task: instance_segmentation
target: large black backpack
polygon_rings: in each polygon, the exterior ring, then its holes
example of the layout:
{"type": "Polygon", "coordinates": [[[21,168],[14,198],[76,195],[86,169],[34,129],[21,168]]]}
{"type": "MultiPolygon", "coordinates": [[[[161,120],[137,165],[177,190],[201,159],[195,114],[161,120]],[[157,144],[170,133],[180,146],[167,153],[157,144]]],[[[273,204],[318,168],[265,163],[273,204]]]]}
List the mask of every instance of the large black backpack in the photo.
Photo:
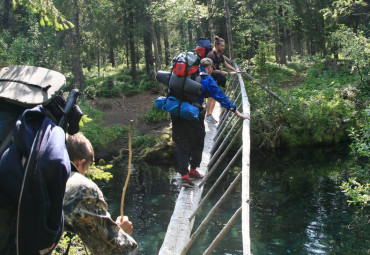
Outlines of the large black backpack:
{"type": "Polygon", "coordinates": [[[50,254],[58,242],[63,232],[63,215],[62,210],[65,188],[70,172],[70,164],[68,155],[65,145],[65,133],[68,129],[72,133],[78,132],[78,123],[82,113],[76,105],[77,91],[73,91],[67,101],[58,93],[65,84],[65,77],[60,73],[40,67],[22,66],[10,66],[0,70],[0,254],[16,254],[21,255],[50,254]]]}

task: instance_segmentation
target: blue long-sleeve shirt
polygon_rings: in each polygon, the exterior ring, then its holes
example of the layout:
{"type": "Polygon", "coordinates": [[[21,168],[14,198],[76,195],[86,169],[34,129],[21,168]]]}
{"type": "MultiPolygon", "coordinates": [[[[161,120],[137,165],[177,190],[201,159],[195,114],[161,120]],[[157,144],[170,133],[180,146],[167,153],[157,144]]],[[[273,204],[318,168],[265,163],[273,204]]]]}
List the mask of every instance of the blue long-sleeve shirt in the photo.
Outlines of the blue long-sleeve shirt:
{"type": "Polygon", "coordinates": [[[204,100],[206,93],[220,103],[223,108],[229,109],[231,108],[236,109],[236,107],[219,87],[214,79],[211,75],[208,75],[203,67],[199,67],[199,71],[202,73],[201,76],[202,91],[199,95],[196,100],[196,103],[202,105],[204,100]]]}

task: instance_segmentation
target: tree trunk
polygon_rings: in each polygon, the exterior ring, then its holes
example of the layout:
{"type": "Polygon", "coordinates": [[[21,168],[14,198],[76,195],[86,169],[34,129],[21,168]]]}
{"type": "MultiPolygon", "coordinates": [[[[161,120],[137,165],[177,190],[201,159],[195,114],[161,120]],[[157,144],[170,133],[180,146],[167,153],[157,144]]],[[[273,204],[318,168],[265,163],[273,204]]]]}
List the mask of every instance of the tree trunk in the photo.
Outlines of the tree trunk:
{"type": "Polygon", "coordinates": [[[185,23],[183,18],[180,18],[179,24],[180,40],[180,49],[183,50],[186,48],[186,41],[185,37],[184,24],[185,23]]]}
{"type": "Polygon", "coordinates": [[[279,22],[279,27],[278,31],[279,35],[279,47],[280,53],[279,64],[286,64],[286,54],[285,35],[285,29],[282,24],[284,20],[283,13],[283,9],[281,5],[278,10],[279,22]]]}
{"type": "Polygon", "coordinates": [[[293,52],[292,48],[292,44],[291,31],[292,30],[288,29],[286,31],[286,47],[287,49],[288,61],[290,61],[291,63],[292,59],[293,52]]]}
{"type": "Polygon", "coordinates": [[[228,41],[229,49],[229,55],[230,59],[232,59],[234,58],[233,45],[231,29],[231,20],[230,16],[228,0],[224,0],[225,15],[226,19],[226,25],[228,41]]]}
{"type": "MultiPolygon", "coordinates": [[[[157,33],[155,31],[154,27],[153,22],[151,22],[152,36],[153,36],[152,40],[154,47],[154,51],[156,68],[156,72],[161,69],[161,59],[158,46],[158,42],[157,33]]],[[[155,74],[153,74],[153,80],[155,80],[155,74]]],[[[159,46],[160,48],[160,45],[159,46]]]]}
{"type": "Polygon", "coordinates": [[[164,52],[165,58],[164,56],[165,61],[165,65],[168,66],[169,66],[170,62],[170,58],[169,41],[168,28],[167,24],[167,20],[165,20],[164,25],[163,33],[164,41],[164,52]]]}
{"type": "Polygon", "coordinates": [[[325,34],[326,34],[325,31],[325,23],[324,18],[321,18],[321,25],[320,23],[321,29],[321,46],[323,57],[327,55],[326,43],[325,34]]]}
{"type": "Polygon", "coordinates": [[[116,67],[115,58],[114,51],[113,47],[110,47],[109,55],[109,59],[112,66],[112,67],[116,67]]]}
{"type": "Polygon", "coordinates": [[[196,38],[198,39],[204,37],[205,37],[205,36],[201,27],[197,27],[196,30],[196,38]]]}
{"type": "Polygon", "coordinates": [[[98,46],[97,51],[97,58],[98,72],[98,77],[100,77],[101,62],[99,61],[101,60],[100,57],[100,49],[98,46]]]}
{"type": "Polygon", "coordinates": [[[275,46],[275,60],[278,65],[280,62],[281,53],[280,51],[281,47],[279,46],[279,42],[277,42],[275,46]]]}
{"type": "Polygon", "coordinates": [[[133,31],[134,27],[134,14],[132,9],[129,13],[128,18],[129,23],[128,21],[129,26],[128,31],[129,31],[128,34],[129,43],[130,53],[131,71],[131,75],[133,79],[133,80],[135,83],[137,79],[136,60],[136,59],[135,40],[133,31]]]}
{"type": "Polygon", "coordinates": [[[208,16],[209,27],[210,35],[210,36],[213,41],[215,35],[213,19],[213,5],[212,0],[207,0],[208,16]]]}
{"type": "Polygon", "coordinates": [[[152,19],[150,14],[145,14],[144,33],[143,42],[144,40],[144,52],[146,67],[146,71],[149,76],[153,80],[155,76],[154,73],[154,63],[152,47],[153,42],[152,41],[153,34],[152,31],[152,19]]]}
{"type": "Polygon", "coordinates": [[[189,21],[187,22],[188,34],[188,47],[186,48],[190,48],[189,49],[193,47],[193,37],[192,26],[191,21],[189,21]]]}
{"type": "Polygon", "coordinates": [[[3,5],[3,10],[2,25],[3,29],[8,29],[9,27],[9,15],[11,7],[11,1],[9,0],[4,0],[3,5]]]}
{"type": "Polygon", "coordinates": [[[79,89],[81,93],[83,93],[85,86],[85,79],[83,73],[82,63],[81,58],[81,43],[80,24],[79,19],[80,21],[80,8],[78,0],[74,0],[74,11],[75,9],[74,25],[75,25],[74,29],[71,29],[72,49],[72,73],[74,77],[73,76],[72,84],[79,89]]]}
{"type": "Polygon", "coordinates": [[[299,55],[303,56],[304,54],[302,43],[302,27],[301,29],[302,24],[298,21],[295,22],[295,26],[294,28],[295,32],[293,34],[293,45],[294,51],[298,53],[299,55]]]}
{"type": "Polygon", "coordinates": [[[160,61],[162,64],[163,56],[162,45],[161,40],[162,42],[162,37],[161,33],[162,29],[159,23],[155,23],[154,26],[154,33],[155,35],[157,48],[160,61]]]}
{"type": "Polygon", "coordinates": [[[129,40],[126,40],[125,43],[125,51],[126,63],[126,67],[128,68],[130,67],[129,56],[130,49],[129,44],[129,40]]]}

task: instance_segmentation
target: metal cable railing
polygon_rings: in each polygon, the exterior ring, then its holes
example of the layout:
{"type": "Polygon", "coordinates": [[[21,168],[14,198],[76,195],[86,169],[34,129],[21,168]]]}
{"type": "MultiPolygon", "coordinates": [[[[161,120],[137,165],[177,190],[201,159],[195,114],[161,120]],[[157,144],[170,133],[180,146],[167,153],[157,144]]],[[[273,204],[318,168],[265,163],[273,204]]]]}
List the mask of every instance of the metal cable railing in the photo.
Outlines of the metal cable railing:
{"type": "MultiPolygon", "coordinates": [[[[242,182],[242,194],[241,205],[212,242],[203,254],[210,254],[215,248],[235,223],[238,218],[242,215],[242,232],[243,254],[250,255],[250,232],[249,209],[249,186],[250,146],[250,120],[235,119],[235,115],[227,111],[222,111],[217,132],[212,150],[212,156],[208,164],[209,172],[197,186],[202,187],[223,161],[226,155],[235,144],[241,133],[242,139],[242,144],[239,149],[218,178],[193,212],[189,218],[190,222],[201,209],[223,178],[235,163],[242,155],[242,170],[231,183],[226,191],[209,212],[205,218],[191,236],[190,239],[183,249],[181,254],[186,254],[199,235],[205,228],[215,212],[228,197],[238,183],[242,182]]],[[[250,107],[241,74],[234,74],[225,91],[234,104],[240,103],[237,109],[242,108],[245,115],[250,116],[250,107]]],[[[234,68],[239,69],[235,62],[234,68]]]]}

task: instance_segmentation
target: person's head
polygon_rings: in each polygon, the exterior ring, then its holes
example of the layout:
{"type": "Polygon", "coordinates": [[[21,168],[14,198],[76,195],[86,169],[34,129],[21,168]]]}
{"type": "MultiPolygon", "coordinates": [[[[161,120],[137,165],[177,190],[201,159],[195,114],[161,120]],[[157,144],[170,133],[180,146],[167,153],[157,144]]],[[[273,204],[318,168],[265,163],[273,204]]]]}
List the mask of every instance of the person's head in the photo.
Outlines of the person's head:
{"type": "Polygon", "coordinates": [[[77,133],[74,135],[69,135],[67,136],[66,145],[69,156],[71,161],[77,168],[79,173],[83,174],[84,175],[87,171],[89,167],[94,161],[94,151],[92,146],[89,140],[81,133],[77,133]]]}
{"type": "Polygon", "coordinates": [[[204,68],[208,74],[211,74],[213,70],[213,61],[209,58],[203,58],[200,62],[200,66],[204,68]]]}
{"type": "Polygon", "coordinates": [[[225,49],[225,41],[224,39],[217,36],[215,36],[214,39],[214,49],[218,52],[219,52],[223,53],[225,49]]]}

